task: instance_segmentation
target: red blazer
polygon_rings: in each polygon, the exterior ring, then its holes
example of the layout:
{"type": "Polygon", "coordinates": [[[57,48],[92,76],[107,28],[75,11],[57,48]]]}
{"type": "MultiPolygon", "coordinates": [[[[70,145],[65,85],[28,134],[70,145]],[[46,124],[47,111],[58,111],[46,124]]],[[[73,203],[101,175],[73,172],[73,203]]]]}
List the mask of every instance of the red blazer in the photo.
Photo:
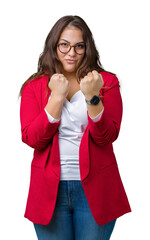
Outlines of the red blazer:
{"type": "MultiPolygon", "coordinates": [[[[118,136],[122,117],[122,102],[120,93],[118,80],[116,76],[106,72],[101,72],[104,82],[104,88],[100,92],[102,96],[101,100],[103,101],[104,107],[104,111],[100,120],[96,122],[93,122],[88,115],[88,125],[81,141],[79,153],[79,159],[81,179],[82,185],[92,213],[96,221],[100,225],[105,224],[132,210],[131,209],[122,183],[112,145],[118,136]]],[[[34,154],[31,166],[31,175],[29,191],[25,213],[25,217],[35,223],[46,225],[50,222],[54,211],[59,183],[60,177],[60,161],[58,137],[58,129],[60,122],[56,123],[50,123],[44,109],[48,101],[50,94],[50,89],[47,94],[46,88],[48,81],[48,76],[41,76],[28,83],[24,88],[22,93],[20,114],[21,120],[22,141],[24,142],[34,149],[34,154]]]]}

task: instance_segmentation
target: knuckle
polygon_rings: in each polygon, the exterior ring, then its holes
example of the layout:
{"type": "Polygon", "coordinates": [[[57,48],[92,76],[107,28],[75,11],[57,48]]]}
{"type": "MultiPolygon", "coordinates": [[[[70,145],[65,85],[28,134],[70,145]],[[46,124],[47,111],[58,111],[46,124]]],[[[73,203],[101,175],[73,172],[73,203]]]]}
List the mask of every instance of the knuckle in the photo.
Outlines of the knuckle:
{"type": "Polygon", "coordinates": [[[92,72],[88,72],[87,76],[91,76],[92,74],[92,72]]]}
{"type": "Polygon", "coordinates": [[[84,77],[81,81],[81,82],[83,85],[86,81],[87,77],[84,77]]]}

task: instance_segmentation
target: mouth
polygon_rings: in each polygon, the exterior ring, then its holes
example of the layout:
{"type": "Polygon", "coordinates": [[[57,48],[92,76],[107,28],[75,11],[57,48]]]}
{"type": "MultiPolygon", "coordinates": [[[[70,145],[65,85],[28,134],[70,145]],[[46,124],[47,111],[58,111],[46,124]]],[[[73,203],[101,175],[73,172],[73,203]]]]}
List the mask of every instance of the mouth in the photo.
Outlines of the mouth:
{"type": "Polygon", "coordinates": [[[75,63],[75,60],[71,59],[66,59],[67,63],[71,63],[71,64],[75,63]]]}

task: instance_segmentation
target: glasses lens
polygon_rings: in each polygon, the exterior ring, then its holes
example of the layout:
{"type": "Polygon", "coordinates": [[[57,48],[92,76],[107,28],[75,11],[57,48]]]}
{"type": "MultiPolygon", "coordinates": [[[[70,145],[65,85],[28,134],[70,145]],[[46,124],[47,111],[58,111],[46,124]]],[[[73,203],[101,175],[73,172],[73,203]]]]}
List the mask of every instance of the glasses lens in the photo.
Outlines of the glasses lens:
{"type": "Polygon", "coordinates": [[[76,53],[81,54],[83,54],[85,51],[85,45],[83,44],[77,44],[76,46],[75,44],[75,49],[76,53]]]}
{"type": "Polygon", "coordinates": [[[58,45],[60,52],[65,53],[67,53],[68,52],[70,48],[69,44],[65,43],[61,43],[58,45]]]}

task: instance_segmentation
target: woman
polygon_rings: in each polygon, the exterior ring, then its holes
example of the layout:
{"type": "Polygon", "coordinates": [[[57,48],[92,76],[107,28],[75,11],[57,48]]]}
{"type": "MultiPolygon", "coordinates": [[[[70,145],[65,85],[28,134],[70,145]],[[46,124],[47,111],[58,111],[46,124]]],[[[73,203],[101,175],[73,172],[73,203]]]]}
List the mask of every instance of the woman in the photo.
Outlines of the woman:
{"type": "Polygon", "coordinates": [[[30,77],[23,85],[21,89],[21,106],[20,113],[21,121],[22,139],[25,143],[34,148],[34,155],[31,166],[31,176],[29,192],[25,214],[25,217],[33,222],[38,238],[43,240],[52,239],[79,240],[83,239],[90,240],[100,239],[109,240],[115,224],[116,219],[126,213],[131,211],[129,204],[119,173],[113,150],[112,143],[118,138],[122,115],[122,103],[119,88],[119,82],[115,75],[105,71],[102,66],[99,59],[99,55],[94,42],[92,34],[84,20],[77,16],[65,16],[58,20],[48,35],[43,52],[39,59],[38,72],[30,77]]]}

